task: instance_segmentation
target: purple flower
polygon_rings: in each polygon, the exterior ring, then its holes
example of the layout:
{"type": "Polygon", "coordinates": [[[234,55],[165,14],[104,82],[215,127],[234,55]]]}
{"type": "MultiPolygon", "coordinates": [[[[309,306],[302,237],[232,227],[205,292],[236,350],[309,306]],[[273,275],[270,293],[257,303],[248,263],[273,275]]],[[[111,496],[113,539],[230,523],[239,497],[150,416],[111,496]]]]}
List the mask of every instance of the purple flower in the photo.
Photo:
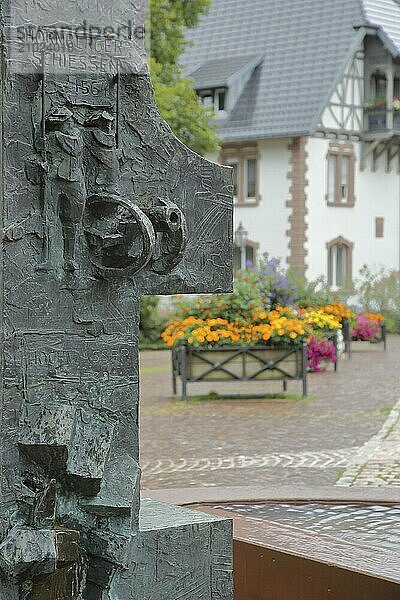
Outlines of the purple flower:
{"type": "Polygon", "coordinates": [[[260,290],[266,304],[273,308],[279,305],[293,305],[295,302],[296,288],[290,282],[281,263],[281,259],[274,257],[270,257],[268,253],[263,254],[263,261],[258,268],[258,272],[260,277],[260,290]]]}

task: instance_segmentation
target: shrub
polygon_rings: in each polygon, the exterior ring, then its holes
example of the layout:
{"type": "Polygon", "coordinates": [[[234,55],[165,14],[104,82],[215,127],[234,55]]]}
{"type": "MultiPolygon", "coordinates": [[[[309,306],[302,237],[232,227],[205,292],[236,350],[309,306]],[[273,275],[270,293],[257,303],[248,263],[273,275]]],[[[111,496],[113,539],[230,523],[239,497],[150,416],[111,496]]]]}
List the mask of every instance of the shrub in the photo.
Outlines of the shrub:
{"type": "Polygon", "coordinates": [[[218,294],[200,296],[190,299],[186,299],[178,298],[175,305],[177,319],[183,319],[189,316],[201,319],[205,319],[221,318],[231,322],[246,322],[251,320],[255,309],[262,306],[262,298],[258,284],[258,276],[256,272],[243,272],[238,274],[235,281],[234,290],[232,294],[218,294]]]}
{"type": "Polygon", "coordinates": [[[383,268],[373,271],[365,264],[360,271],[360,277],[357,282],[357,293],[359,301],[363,310],[368,312],[375,311],[379,311],[384,317],[386,321],[387,329],[389,333],[400,333],[400,273],[396,271],[389,271],[383,268]]]}
{"type": "Polygon", "coordinates": [[[168,315],[163,313],[160,309],[160,298],[156,296],[145,296],[141,298],[140,311],[139,339],[141,347],[151,345],[157,346],[162,344],[160,333],[165,327],[168,320],[168,315]]]}
{"type": "Polygon", "coordinates": [[[360,277],[357,282],[357,294],[363,310],[368,312],[377,311],[382,313],[393,311],[399,314],[400,310],[400,273],[395,271],[389,271],[383,268],[380,269],[374,273],[366,264],[360,271],[360,277]]]}
{"type": "Polygon", "coordinates": [[[255,271],[258,285],[260,290],[263,306],[273,309],[281,305],[294,305],[296,301],[297,293],[296,287],[281,264],[281,259],[274,257],[270,257],[268,253],[265,253],[258,266],[255,271]]]}

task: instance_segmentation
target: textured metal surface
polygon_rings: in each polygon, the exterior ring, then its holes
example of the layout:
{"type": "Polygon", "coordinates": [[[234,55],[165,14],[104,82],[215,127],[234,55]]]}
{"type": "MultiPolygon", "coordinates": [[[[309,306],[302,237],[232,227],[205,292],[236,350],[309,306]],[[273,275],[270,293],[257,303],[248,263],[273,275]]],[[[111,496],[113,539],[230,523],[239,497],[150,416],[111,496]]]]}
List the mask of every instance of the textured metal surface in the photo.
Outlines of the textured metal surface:
{"type": "Polygon", "coordinates": [[[243,59],[251,55],[264,55],[262,63],[253,73],[241,94],[236,98],[234,108],[221,124],[220,132],[225,141],[243,140],[311,134],[315,132],[322,113],[337,84],[343,77],[345,68],[362,42],[363,35],[357,28],[362,25],[376,25],[380,37],[396,56],[400,51],[400,6],[393,0],[323,0],[317,2],[306,0],[253,0],[245,4],[240,0],[213,0],[210,12],[202,18],[198,29],[188,31],[187,37],[191,44],[187,49],[184,61],[186,73],[194,73],[201,69],[201,84],[204,89],[214,82],[215,61],[243,59]]]}
{"type": "MultiPolygon", "coordinates": [[[[234,517],[234,550],[235,600],[312,600],[351,600],[355,599],[372,600],[383,598],[389,600],[398,600],[400,580],[398,566],[398,553],[346,541],[337,538],[290,526],[232,513],[234,517]]],[[[201,507],[205,512],[219,515],[225,511],[201,507]]]]}
{"type": "MultiPolygon", "coordinates": [[[[155,571],[145,566],[156,561],[139,529],[138,398],[138,320],[140,298],[143,294],[229,291],[231,287],[232,227],[232,188],[230,171],[203,160],[178,142],[156,111],[150,80],[143,63],[143,41],[133,33],[143,27],[145,0],[115,1],[110,12],[107,1],[95,3],[51,0],[45,4],[1,4],[4,39],[2,70],[2,199],[3,254],[1,267],[2,337],[1,495],[0,500],[0,600],[33,600],[151,598],[150,592],[133,593],[132,549],[141,544],[143,574],[151,581],[155,571]],[[74,32],[65,48],[23,49],[25,60],[19,65],[15,51],[27,25],[52,31],[55,22],[74,32]],[[102,49],[94,53],[75,32],[82,26],[82,13],[90,25],[120,25],[126,17],[133,39],[124,40],[118,52],[106,35],[95,36],[102,49]]],[[[173,521],[162,552],[178,552],[193,527],[176,528],[173,521]]],[[[181,559],[180,567],[186,578],[181,587],[193,600],[201,596],[190,595],[195,570],[181,559]]],[[[214,591],[211,581],[207,598],[229,600],[229,568],[225,570],[227,592],[214,591]]],[[[205,556],[212,551],[207,530],[200,537],[205,556]]],[[[227,565],[229,561],[229,528],[222,525],[227,565]]]]}

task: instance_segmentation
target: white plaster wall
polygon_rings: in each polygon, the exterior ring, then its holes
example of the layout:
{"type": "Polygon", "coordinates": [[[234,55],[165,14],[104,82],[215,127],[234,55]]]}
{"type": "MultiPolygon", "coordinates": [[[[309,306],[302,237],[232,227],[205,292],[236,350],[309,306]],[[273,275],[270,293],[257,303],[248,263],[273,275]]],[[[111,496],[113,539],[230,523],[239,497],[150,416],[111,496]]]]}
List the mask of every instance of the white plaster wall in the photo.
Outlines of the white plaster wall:
{"type": "Polygon", "coordinates": [[[308,268],[307,275],[310,280],[322,274],[327,276],[327,254],[326,243],[340,236],[354,243],[353,260],[353,278],[357,277],[360,268],[365,264],[374,267],[384,266],[389,269],[399,269],[400,219],[400,177],[394,165],[392,173],[385,173],[385,157],[382,157],[377,171],[372,173],[369,163],[364,171],[360,171],[360,161],[361,143],[353,142],[356,154],[355,191],[355,207],[327,207],[325,197],[327,182],[326,156],[330,140],[318,138],[310,138],[307,145],[308,159],[308,213],[307,217],[308,227],[307,258],[308,268]],[[375,238],[375,217],[384,217],[384,238],[375,238]]]}
{"type": "Polygon", "coordinates": [[[234,217],[236,229],[240,221],[249,233],[249,239],[260,244],[260,254],[267,252],[272,256],[279,257],[285,262],[288,256],[288,240],[286,233],[289,226],[288,219],[291,211],[286,207],[286,203],[290,198],[289,190],[291,183],[287,176],[292,167],[289,163],[291,155],[288,146],[291,140],[286,139],[259,141],[260,166],[259,185],[261,200],[260,204],[256,206],[245,206],[235,207],[234,217]]]}

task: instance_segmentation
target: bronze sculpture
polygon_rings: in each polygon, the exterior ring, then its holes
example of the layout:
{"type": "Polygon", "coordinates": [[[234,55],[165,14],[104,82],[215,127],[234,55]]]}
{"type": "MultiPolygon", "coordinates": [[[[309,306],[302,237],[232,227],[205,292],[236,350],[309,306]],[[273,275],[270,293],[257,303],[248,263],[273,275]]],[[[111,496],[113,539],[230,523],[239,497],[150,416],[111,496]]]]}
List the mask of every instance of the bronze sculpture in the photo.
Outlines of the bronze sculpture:
{"type": "Polygon", "coordinates": [[[220,600],[231,599],[230,522],[140,500],[140,473],[138,449],[138,327],[140,296],[148,294],[219,292],[230,289],[232,244],[232,186],[230,170],[211,164],[192,153],[176,139],[157,113],[144,57],[143,41],[133,34],[142,27],[146,8],[144,0],[116,1],[111,12],[108,3],[79,2],[90,23],[112,20],[115,43],[110,44],[109,34],[83,37],[75,2],[48,0],[45,7],[29,0],[29,6],[13,12],[7,2],[1,4],[4,40],[2,69],[3,189],[2,336],[2,384],[0,532],[0,600],[86,599],[91,600],[172,600],[176,598],[220,600]],[[31,31],[35,16],[52,46],[38,53],[35,42],[30,50],[20,45],[21,29],[31,31]],[[119,40],[117,23],[123,22],[127,13],[137,20],[137,28],[129,26],[119,40]]]}

